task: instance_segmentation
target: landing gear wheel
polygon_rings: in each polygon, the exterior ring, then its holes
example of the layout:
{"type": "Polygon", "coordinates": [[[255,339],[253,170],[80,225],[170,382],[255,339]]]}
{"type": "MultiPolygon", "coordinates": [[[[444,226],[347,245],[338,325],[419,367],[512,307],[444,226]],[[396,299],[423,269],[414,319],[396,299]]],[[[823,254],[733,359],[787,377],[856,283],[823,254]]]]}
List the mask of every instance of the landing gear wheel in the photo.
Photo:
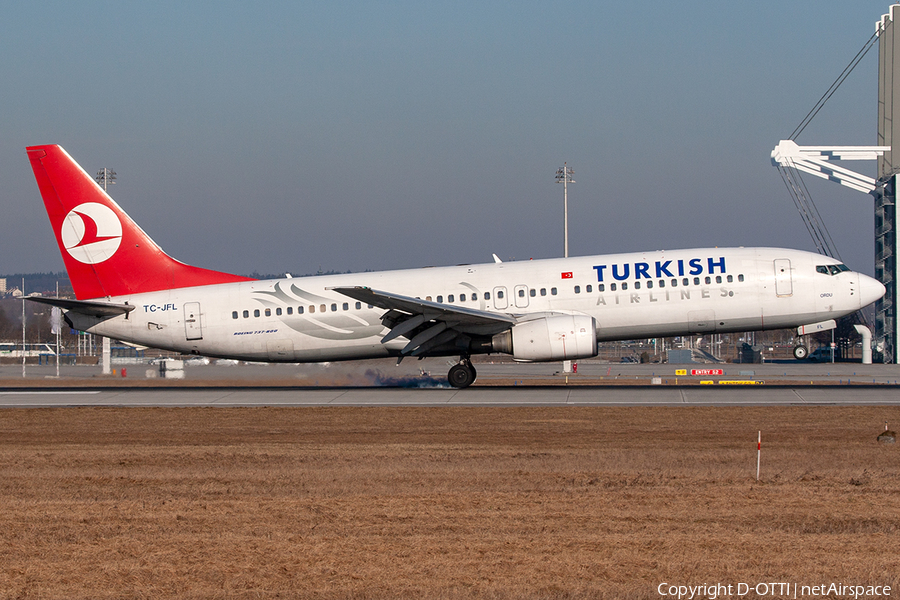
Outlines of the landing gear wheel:
{"type": "Polygon", "coordinates": [[[806,359],[809,355],[809,351],[806,345],[799,345],[794,347],[793,352],[794,357],[798,360],[806,359]]]}
{"type": "Polygon", "coordinates": [[[476,376],[476,372],[470,363],[462,362],[450,368],[448,375],[448,379],[451,386],[461,389],[470,386],[475,380],[476,376]]]}

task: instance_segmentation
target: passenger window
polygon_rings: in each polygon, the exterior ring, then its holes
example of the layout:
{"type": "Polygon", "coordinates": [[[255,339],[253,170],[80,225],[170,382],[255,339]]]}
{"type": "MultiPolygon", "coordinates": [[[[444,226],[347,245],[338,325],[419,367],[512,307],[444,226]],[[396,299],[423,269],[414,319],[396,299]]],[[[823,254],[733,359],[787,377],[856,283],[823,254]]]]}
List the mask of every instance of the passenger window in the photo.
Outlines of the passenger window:
{"type": "Polygon", "coordinates": [[[337,305],[336,303],[332,303],[331,306],[331,311],[334,312],[338,310],[337,305]]]}
{"type": "Polygon", "coordinates": [[[687,278],[683,278],[682,284],[685,286],[688,286],[689,284],[689,279],[687,278]]]}
{"type": "Polygon", "coordinates": [[[611,283],[610,286],[610,290],[613,291],[617,291],[617,284],[615,283],[611,283]]]}
{"type": "Polygon", "coordinates": [[[265,311],[265,315],[266,317],[270,317],[272,313],[270,308],[266,308],[265,311]]]}
{"type": "Polygon", "coordinates": [[[276,308],[276,316],[281,316],[282,314],[282,310],[279,306],[279,308],[276,308]]]}
{"type": "Polygon", "coordinates": [[[695,277],[694,280],[694,285],[700,285],[700,279],[699,277],[695,277]]]}
{"type": "Polygon", "coordinates": [[[518,295],[520,298],[524,298],[525,296],[525,290],[523,289],[519,289],[518,291],[518,295]]]}
{"type": "Polygon", "coordinates": [[[361,302],[357,302],[355,303],[355,307],[358,311],[359,310],[361,309],[361,302]]]}
{"type": "Polygon", "coordinates": [[[299,306],[297,309],[297,313],[299,314],[303,314],[304,312],[304,308],[303,306],[299,306]]]}
{"type": "Polygon", "coordinates": [[[437,302],[439,303],[443,303],[443,297],[444,296],[440,295],[438,296],[437,297],[437,302]]]}
{"type": "Polygon", "coordinates": [[[574,288],[574,292],[577,294],[580,294],[581,290],[579,285],[578,287],[577,284],[574,288]]]}
{"type": "Polygon", "coordinates": [[[716,276],[716,283],[722,283],[722,277],[720,276],[716,276]]]}
{"type": "Polygon", "coordinates": [[[459,298],[460,302],[465,302],[466,300],[466,294],[464,293],[462,294],[460,294],[459,298]]]}
{"type": "Polygon", "coordinates": [[[319,312],[325,313],[327,309],[325,304],[321,304],[319,308],[319,312]]]}
{"type": "Polygon", "coordinates": [[[287,315],[292,315],[293,313],[293,307],[287,307],[286,312],[287,310],[287,315]]]}
{"type": "Polygon", "coordinates": [[[665,286],[665,280],[659,280],[659,286],[660,288],[664,288],[665,286]]]}
{"type": "Polygon", "coordinates": [[[732,275],[728,275],[727,277],[727,281],[728,283],[732,283],[733,281],[733,277],[732,275]]]}
{"type": "Polygon", "coordinates": [[[255,309],[254,312],[254,317],[259,317],[260,315],[260,311],[259,309],[255,309]]]}
{"type": "Polygon", "coordinates": [[[540,293],[541,296],[545,296],[547,295],[547,291],[546,288],[541,288],[540,293]]]}
{"type": "Polygon", "coordinates": [[[599,285],[598,283],[598,292],[604,292],[605,290],[605,284],[600,283],[599,285]]]}
{"type": "Polygon", "coordinates": [[[426,301],[432,301],[432,297],[430,296],[426,296],[426,301]]]}
{"type": "Polygon", "coordinates": [[[636,281],[634,285],[635,289],[640,289],[641,287],[641,283],[640,281],[636,281]]]}
{"type": "Polygon", "coordinates": [[[244,310],[243,313],[242,312],[244,318],[249,318],[249,312],[248,310],[244,310]]]}
{"type": "Polygon", "coordinates": [[[498,290],[500,291],[497,291],[497,298],[499,299],[503,299],[504,297],[504,293],[502,290],[498,290]]]}
{"type": "Polygon", "coordinates": [[[711,284],[711,277],[707,276],[705,278],[705,283],[707,284],[711,284]]]}
{"type": "Polygon", "coordinates": [[[233,311],[232,315],[233,319],[238,319],[238,313],[237,311],[233,311]]]}
{"type": "Polygon", "coordinates": [[[623,282],[621,286],[621,288],[623,291],[628,289],[628,285],[627,282],[623,282]]]}
{"type": "Polygon", "coordinates": [[[671,281],[671,287],[677,287],[678,283],[678,280],[674,278],[671,281]]]}
{"type": "Polygon", "coordinates": [[[553,287],[550,291],[551,295],[555,296],[556,294],[557,296],[557,288],[553,287]]]}
{"type": "Polygon", "coordinates": [[[593,291],[592,284],[591,286],[590,284],[586,286],[586,291],[587,293],[591,293],[593,291]]]}
{"type": "Polygon", "coordinates": [[[491,299],[490,292],[484,292],[484,298],[485,300],[489,300],[491,299]]]}
{"type": "Polygon", "coordinates": [[[647,283],[647,287],[648,289],[652,289],[653,287],[653,281],[651,280],[650,279],[647,283]]]}
{"type": "Polygon", "coordinates": [[[449,303],[453,303],[455,300],[454,301],[455,296],[452,294],[451,293],[448,297],[448,301],[449,303]]]}
{"type": "Polygon", "coordinates": [[[471,300],[473,301],[477,301],[477,294],[473,292],[471,295],[471,300]]]}
{"type": "Polygon", "coordinates": [[[529,292],[530,297],[536,297],[536,289],[532,288],[529,292]]]}
{"type": "Polygon", "coordinates": [[[738,280],[739,282],[743,282],[744,280],[744,276],[743,274],[739,274],[738,276],[738,280]]]}
{"type": "Polygon", "coordinates": [[[342,310],[347,311],[349,310],[349,303],[346,303],[346,302],[342,304],[342,310]]]}

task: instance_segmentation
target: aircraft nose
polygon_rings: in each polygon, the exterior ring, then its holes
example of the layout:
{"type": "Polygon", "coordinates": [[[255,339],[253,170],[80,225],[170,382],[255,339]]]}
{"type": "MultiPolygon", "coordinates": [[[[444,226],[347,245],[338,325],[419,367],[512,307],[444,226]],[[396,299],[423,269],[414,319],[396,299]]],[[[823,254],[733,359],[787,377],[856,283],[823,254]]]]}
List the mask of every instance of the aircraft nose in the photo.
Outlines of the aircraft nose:
{"type": "Polygon", "coordinates": [[[886,290],[885,286],[877,280],[866,275],[858,274],[860,291],[860,308],[864,307],[878,300],[885,294],[886,290]]]}

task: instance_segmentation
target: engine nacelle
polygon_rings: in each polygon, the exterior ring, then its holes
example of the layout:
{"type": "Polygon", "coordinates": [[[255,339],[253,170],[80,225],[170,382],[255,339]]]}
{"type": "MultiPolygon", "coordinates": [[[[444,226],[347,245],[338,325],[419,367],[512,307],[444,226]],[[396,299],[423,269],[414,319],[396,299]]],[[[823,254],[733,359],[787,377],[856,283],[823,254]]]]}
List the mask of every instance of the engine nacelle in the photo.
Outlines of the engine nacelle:
{"type": "Polygon", "coordinates": [[[510,330],[493,336],[492,345],[494,351],[510,354],[517,360],[534,361],[548,361],[569,360],[596,356],[598,352],[595,318],[585,315],[556,315],[515,324],[510,330]]]}

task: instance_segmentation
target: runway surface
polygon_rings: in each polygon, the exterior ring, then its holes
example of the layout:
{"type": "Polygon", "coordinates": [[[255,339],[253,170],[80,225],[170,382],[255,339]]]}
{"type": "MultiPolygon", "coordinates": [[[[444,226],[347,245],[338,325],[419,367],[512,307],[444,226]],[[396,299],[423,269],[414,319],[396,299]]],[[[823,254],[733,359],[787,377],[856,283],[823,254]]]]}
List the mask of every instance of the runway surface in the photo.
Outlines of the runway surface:
{"type": "Polygon", "coordinates": [[[288,388],[176,388],[60,389],[0,390],[0,407],[134,406],[199,407],[297,406],[667,406],[860,405],[900,405],[900,390],[893,386],[823,386],[744,388],[716,387],[671,387],[651,386],[579,388],[544,387],[508,387],[453,389],[339,388],[310,389],[288,388]]]}

